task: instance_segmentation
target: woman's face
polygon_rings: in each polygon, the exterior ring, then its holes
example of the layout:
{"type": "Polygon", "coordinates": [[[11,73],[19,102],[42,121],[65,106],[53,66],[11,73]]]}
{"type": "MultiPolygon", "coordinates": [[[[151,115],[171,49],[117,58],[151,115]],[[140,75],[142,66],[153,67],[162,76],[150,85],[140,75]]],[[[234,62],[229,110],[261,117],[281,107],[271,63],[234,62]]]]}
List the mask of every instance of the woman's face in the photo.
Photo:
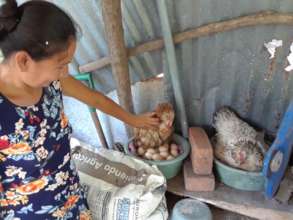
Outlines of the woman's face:
{"type": "Polygon", "coordinates": [[[68,75],[68,65],[71,61],[73,57],[76,47],[76,41],[72,39],[69,41],[69,45],[66,50],[56,54],[47,59],[44,59],[40,61],[35,61],[31,59],[28,60],[25,68],[18,68],[20,69],[24,69],[24,71],[19,71],[20,77],[23,83],[33,88],[38,88],[47,86],[52,82],[68,75]]]}

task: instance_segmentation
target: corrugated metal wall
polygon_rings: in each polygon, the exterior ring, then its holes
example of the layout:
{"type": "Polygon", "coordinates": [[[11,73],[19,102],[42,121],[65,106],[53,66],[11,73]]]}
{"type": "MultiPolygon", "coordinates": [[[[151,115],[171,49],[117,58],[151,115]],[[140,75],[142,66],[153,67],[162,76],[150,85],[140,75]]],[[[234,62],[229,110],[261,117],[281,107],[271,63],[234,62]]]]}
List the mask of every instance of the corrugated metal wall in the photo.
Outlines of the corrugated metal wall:
{"type": "MultiPolygon", "coordinates": [[[[286,57],[289,53],[289,48],[293,38],[293,26],[271,26],[260,26],[245,28],[185,42],[177,47],[177,56],[182,75],[182,80],[184,90],[186,107],[190,124],[210,124],[213,112],[222,105],[229,105],[238,111],[240,115],[249,119],[272,132],[276,130],[282,115],[293,93],[293,74],[288,74],[283,70],[287,64],[286,57]],[[283,40],[284,45],[276,53],[275,65],[271,65],[268,53],[264,47],[264,43],[272,40],[274,38],[283,40]]],[[[293,2],[289,0],[276,1],[272,0],[260,0],[256,1],[250,0],[221,0],[217,1],[209,0],[200,1],[196,0],[173,1],[173,13],[176,17],[176,23],[173,31],[181,31],[187,28],[199,26],[211,22],[218,21],[264,10],[274,10],[282,12],[293,12],[293,2]]]]}
{"type": "MultiPolygon", "coordinates": [[[[71,69],[74,74],[78,66],[94,61],[107,55],[108,51],[104,30],[104,26],[101,9],[101,0],[72,0],[68,1],[60,0],[51,0],[55,3],[70,13],[82,29],[82,37],[80,38],[74,62],[71,69]]],[[[133,47],[139,43],[151,40],[160,37],[160,31],[158,20],[153,19],[157,17],[156,6],[155,1],[128,0],[126,1],[122,0],[123,23],[125,31],[125,38],[127,47],[133,47]]],[[[156,51],[158,52],[147,53],[131,58],[129,64],[132,82],[134,82],[149,78],[155,74],[160,73],[162,68],[161,61],[161,51],[156,51]]],[[[96,82],[97,88],[105,92],[109,92],[115,88],[114,80],[113,80],[110,66],[94,73],[94,78],[96,82]]]]}
{"type": "MultiPolygon", "coordinates": [[[[286,57],[289,53],[289,47],[293,39],[293,26],[272,25],[250,27],[188,41],[176,46],[177,58],[188,117],[190,125],[201,125],[210,124],[213,112],[220,106],[225,105],[231,106],[239,112],[241,116],[249,119],[273,132],[277,129],[280,119],[293,93],[293,74],[284,72],[284,68],[287,64],[286,57]],[[283,40],[284,46],[277,51],[275,64],[271,65],[268,52],[263,46],[264,42],[270,41],[274,38],[283,40]]],[[[293,12],[293,0],[178,0],[166,0],[172,29],[174,33],[197,27],[212,22],[219,21],[264,10],[274,10],[282,12],[293,12]]],[[[71,70],[74,75],[78,66],[108,55],[101,13],[101,0],[52,0],[70,13],[83,29],[83,36],[79,42],[77,52],[71,70]]],[[[162,36],[157,8],[155,0],[122,0],[122,10],[126,41],[128,48],[139,44],[162,36]]],[[[165,70],[165,60],[163,51],[148,52],[129,60],[131,76],[133,82],[148,78],[165,70]]],[[[107,92],[115,88],[110,67],[95,72],[94,77],[98,89],[107,92]]]]}

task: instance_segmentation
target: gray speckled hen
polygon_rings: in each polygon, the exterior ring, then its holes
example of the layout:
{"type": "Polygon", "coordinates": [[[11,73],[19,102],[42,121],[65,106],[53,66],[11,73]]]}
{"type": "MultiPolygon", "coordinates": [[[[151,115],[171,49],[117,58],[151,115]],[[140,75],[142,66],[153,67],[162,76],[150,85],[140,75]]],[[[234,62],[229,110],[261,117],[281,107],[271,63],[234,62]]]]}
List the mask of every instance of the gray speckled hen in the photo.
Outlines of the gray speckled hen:
{"type": "Polygon", "coordinates": [[[262,169],[264,154],[267,149],[263,139],[263,133],[257,131],[247,123],[242,120],[232,111],[228,107],[223,107],[216,112],[214,119],[214,126],[216,130],[215,147],[215,157],[231,166],[245,170],[250,171],[259,171],[262,169]]]}

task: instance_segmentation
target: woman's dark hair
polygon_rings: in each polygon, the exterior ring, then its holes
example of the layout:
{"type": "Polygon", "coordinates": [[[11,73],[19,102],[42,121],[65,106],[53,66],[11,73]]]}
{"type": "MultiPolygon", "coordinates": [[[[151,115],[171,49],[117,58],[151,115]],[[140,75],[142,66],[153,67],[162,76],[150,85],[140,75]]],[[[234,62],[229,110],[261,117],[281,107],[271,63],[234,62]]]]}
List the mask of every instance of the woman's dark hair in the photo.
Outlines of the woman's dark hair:
{"type": "Polygon", "coordinates": [[[51,56],[66,49],[68,46],[69,39],[72,37],[76,39],[77,31],[74,23],[70,17],[63,11],[53,4],[45,1],[39,1],[35,0],[24,3],[18,7],[15,0],[6,0],[5,3],[0,4],[0,48],[5,58],[7,58],[13,53],[17,51],[25,51],[35,60],[40,60],[51,56]]]}

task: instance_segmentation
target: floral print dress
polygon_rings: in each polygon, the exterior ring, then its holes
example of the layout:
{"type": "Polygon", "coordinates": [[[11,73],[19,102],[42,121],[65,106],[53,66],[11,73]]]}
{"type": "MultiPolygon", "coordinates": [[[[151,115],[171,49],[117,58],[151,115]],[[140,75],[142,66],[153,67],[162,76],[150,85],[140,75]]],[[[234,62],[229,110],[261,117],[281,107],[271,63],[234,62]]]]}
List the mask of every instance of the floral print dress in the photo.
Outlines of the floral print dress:
{"type": "Polygon", "coordinates": [[[56,219],[69,220],[78,219],[83,220],[90,219],[90,215],[85,197],[79,183],[79,179],[70,155],[69,138],[71,131],[68,121],[63,112],[62,95],[59,81],[54,81],[51,85],[43,89],[43,93],[41,98],[37,104],[27,107],[22,107],[15,105],[0,94],[0,219],[9,220],[47,220],[56,219]]]}

